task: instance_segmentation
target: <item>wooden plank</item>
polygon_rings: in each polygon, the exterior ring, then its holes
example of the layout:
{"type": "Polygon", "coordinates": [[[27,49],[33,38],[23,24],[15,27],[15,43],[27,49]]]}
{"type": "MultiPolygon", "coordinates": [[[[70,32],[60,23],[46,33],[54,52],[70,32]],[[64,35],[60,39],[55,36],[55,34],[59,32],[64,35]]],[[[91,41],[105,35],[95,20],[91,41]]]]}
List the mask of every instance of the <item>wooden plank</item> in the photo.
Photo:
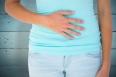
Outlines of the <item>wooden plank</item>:
{"type": "MultiPolygon", "coordinates": [[[[31,27],[32,29],[32,24],[26,23],[18,20],[8,15],[0,15],[0,20],[1,18],[0,25],[0,31],[30,31],[31,27]]],[[[112,15],[112,18],[113,22],[112,20],[113,24],[113,29],[112,27],[113,31],[116,31],[116,15],[112,15]]],[[[97,18],[98,20],[98,16],[96,16],[97,18]]]]}
{"type": "Polygon", "coordinates": [[[115,31],[116,31],[116,15],[112,15],[112,30],[115,31]]]}
{"type": "MultiPolygon", "coordinates": [[[[29,34],[31,32],[0,32],[0,37],[1,35],[0,40],[0,44],[1,42],[0,47],[1,48],[28,48],[28,44],[29,44],[28,40],[29,34]]],[[[112,44],[112,48],[116,48],[116,32],[113,32],[112,44]]]]}
{"type": "Polygon", "coordinates": [[[112,48],[116,48],[116,32],[113,32],[112,39],[112,48]]]}
{"type": "Polygon", "coordinates": [[[5,14],[6,13],[4,7],[5,0],[0,0],[0,15],[3,14],[5,14]]]}
{"type": "Polygon", "coordinates": [[[116,68],[116,49],[112,49],[111,54],[111,66],[115,66],[116,68]]]}
{"type": "Polygon", "coordinates": [[[28,48],[29,41],[28,43],[29,32],[0,32],[0,37],[1,35],[0,40],[0,44],[1,42],[0,47],[1,48],[28,48]]]}
{"type": "Polygon", "coordinates": [[[0,77],[29,77],[28,68],[28,66],[26,65],[24,66],[0,66],[0,77]]]}
{"type": "Polygon", "coordinates": [[[111,0],[111,8],[112,14],[115,14],[116,16],[116,0],[111,0]]]}
{"type": "Polygon", "coordinates": [[[108,77],[116,77],[116,67],[111,67],[110,72],[110,76],[108,77]]]}
{"type": "Polygon", "coordinates": [[[27,23],[22,22],[8,15],[0,15],[1,20],[0,21],[0,31],[29,31],[32,27],[32,25],[27,23]]]}
{"type": "Polygon", "coordinates": [[[16,66],[23,65],[27,65],[28,63],[28,49],[0,49],[0,66],[5,66],[3,65],[8,66],[12,65],[10,66],[15,66],[18,65],[16,66]]]}

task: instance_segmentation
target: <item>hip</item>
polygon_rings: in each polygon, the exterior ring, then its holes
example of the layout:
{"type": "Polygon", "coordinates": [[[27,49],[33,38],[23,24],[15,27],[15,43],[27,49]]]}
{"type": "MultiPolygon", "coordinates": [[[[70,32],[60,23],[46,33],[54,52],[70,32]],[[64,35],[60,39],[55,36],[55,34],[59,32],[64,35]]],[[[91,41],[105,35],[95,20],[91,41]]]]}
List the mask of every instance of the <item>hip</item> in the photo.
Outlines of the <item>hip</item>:
{"type": "Polygon", "coordinates": [[[61,76],[62,74],[62,77],[63,77],[63,74],[61,73],[59,73],[64,71],[66,72],[66,76],[71,77],[72,77],[73,74],[74,76],[75,77],[79,77],[77,76],[84,77],[96,77],[97,72],[100,70],[101,66],[101,53],[100,51],[94,52],[78,55],[63,56],[46,54],[40,53],[31,53],[35,51],[29,51],[28,54],[28,61],[29,73],[31,77],[36,76],[34,75],[39,76],[46,77],[50,76],[51,77],[55,75],[56,75],[56,77],[60,75],[61,76]],[[54,72],[56,73],[53,73],[54,72]]]}

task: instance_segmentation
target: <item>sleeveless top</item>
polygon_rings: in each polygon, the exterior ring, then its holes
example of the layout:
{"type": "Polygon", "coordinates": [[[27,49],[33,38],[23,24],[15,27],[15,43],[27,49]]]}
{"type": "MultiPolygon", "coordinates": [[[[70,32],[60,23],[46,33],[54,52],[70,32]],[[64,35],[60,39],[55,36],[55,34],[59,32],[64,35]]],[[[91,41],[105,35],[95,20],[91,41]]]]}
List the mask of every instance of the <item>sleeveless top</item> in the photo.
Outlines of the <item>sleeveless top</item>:
{"type": "Polygon", "coordinates": [[[93,0],[36,0],[36,4],[37,10],[36,8],[36,13],[45,15],[50,14],[54,12],[62,10],[66,11],[71,10],[69,11],[74,11],[74,14],[69,15],[65,15],[65,17],[70,18],[72,18],[84,20],[84,23],[69,22],[72,24],[76,26],[81,26],[85,28],[85,30],[83,31],[74,29],[70,29],[73,31],[78,32],[82,35],[79,36],[71,34],[68,34],[74,37],[74,39],[72,40],[58,33],[51,30],[46,27],[42,26],[43,25],[32,24],[32,27],[30,31],[29,38],[29,51],[32,52],[42,53],[46,54],[61,55],[70,55],[85,54],[91,52],[100,52],[101,48],[101,44],[100,39],[101,39],[99,27],[97,18],[95,14],[94,13],[93,4],[93,0]]]}

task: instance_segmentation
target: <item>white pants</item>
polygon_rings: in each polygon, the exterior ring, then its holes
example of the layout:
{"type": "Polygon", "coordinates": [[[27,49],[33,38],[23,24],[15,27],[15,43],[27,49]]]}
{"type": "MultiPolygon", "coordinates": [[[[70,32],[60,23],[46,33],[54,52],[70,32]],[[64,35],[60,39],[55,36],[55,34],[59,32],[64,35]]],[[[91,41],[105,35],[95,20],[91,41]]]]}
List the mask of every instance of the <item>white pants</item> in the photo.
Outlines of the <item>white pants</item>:
{"type": "Polygon", "coordinates": [[[37,53],[28,52],[28,63],[29,77],[96,77],[97,72],[100,70],[101,66],[101,51],[97,51],[99,52],[95,52],[79,55],[63,56],[43,54],[39,53],[35,52],[37,53]]]}

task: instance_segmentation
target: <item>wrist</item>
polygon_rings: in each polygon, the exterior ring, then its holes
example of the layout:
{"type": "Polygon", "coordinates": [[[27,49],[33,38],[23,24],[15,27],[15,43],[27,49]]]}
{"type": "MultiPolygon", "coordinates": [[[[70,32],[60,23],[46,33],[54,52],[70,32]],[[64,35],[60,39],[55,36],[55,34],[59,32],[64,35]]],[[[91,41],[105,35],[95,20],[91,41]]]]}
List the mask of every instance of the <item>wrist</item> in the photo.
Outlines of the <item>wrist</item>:
{"type": "Polygon", "coordinates": [[[37,14],[34,14],[34,20],[35,20],[34,24],[41,25],[43,25],[43,22],[45,24],[46,19],[46,15],[39,14],[35,13],[37,14]]]}
{"type": "Polygon", "coordinates": [[[102,69],[106,69],[107,70],[108,69],[109,71],[110,67],[110,63],[106,64],[102,64],[102,69]]]}

